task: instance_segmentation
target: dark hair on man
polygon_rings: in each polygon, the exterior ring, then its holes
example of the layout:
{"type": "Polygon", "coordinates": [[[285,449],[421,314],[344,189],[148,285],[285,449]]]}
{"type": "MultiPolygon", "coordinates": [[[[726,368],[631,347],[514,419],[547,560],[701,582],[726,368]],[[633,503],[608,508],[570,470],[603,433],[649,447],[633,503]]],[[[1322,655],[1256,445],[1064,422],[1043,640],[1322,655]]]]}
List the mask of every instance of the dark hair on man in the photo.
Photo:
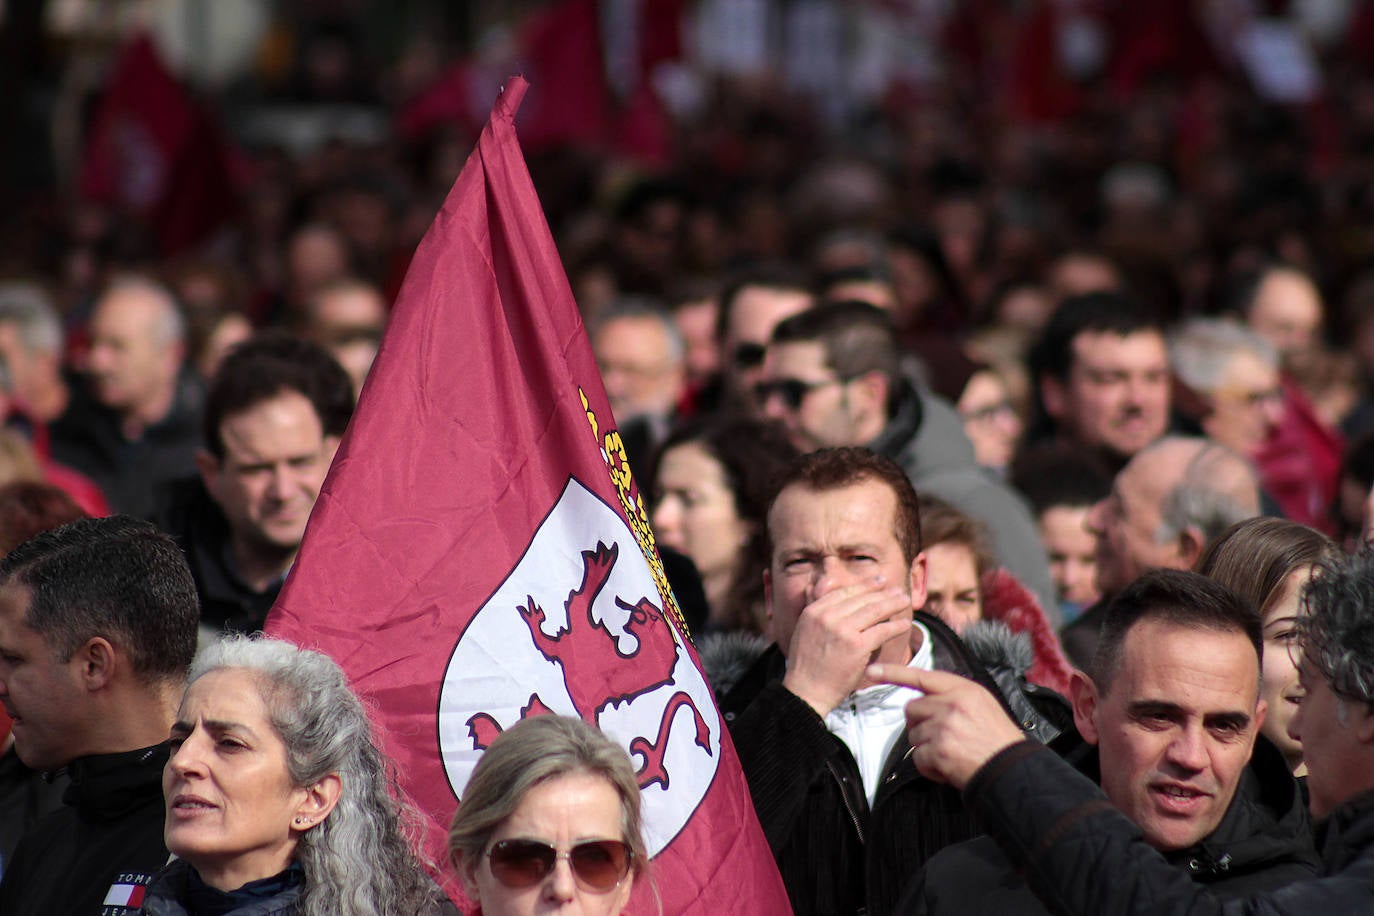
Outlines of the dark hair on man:
{"type": "Polygon", "coordinates": [[[1299,617],[1298,625],[1304,660],[1314,666],[1337,696],[1367,704],[1374,704],[1374,609],[1374,549],[1366,547],[1354,556],[1334,559],[1323,564],[1305,591],[1306,614],[1299,617]]]}
{"type": "Polygon", "coordinates": [[[60,488],[48,483],[21,480],[0,486],[0,557],[40,533],[70,522],[88,517],[88,513],[82,509],[68,493],[60,488]]]}
{"type": "Polygon", "coordinates": [[[1098,455],[1057,439],[1022,448],[1013,462],[1010,473],[1010,482],[1030,503],[1037,517],[1053,507],[1091,507],[1110,494],[1112,477],[1098,455]]]}
{"type": "MultiPolygon", "coordinates": [[[[777,479],[765,518],[769,517],[780,493],[789,487],[796,486],[819,492],[832,491],[871,480],[887,485],[896,497],[895,535],[902,549],[905,561],[910,564],[923,549],[919,498],[910,480],[900,466],[890,459],[861,447],[838,447],[819,450],[802,456],[792,463],[777,479]]],[[[771,556],[773,548],[771,531],[767,531],[767,553],[771,556]]]]}
{"type": "Polygon", "coordinates": [[[727,336],[734,307],[740,293],[747,289],[756,288],[779,291],[811,294],[811,280],[804,270],[788,263],[775,262],[756,265],[742,269],[728,277],[719,294],[719,304],[717,313],[716,340],[723,343],[727,336]]]}
{"type": "Polygon", "coordinates": [[[1028,354],[1028,364],[1032,379],[1036,381],[1046,376],[1062,380],[1068,379],[1073,363],[1073,342],[1082,333],[1108,333],[1123,337],[1142,332],[1164,333],[1163,320],[1157,310],[1147,307],[1128,295],[1117,292],[1100,291],[1065,298],[1053,312],[1040,336],[1028,354]]]}
{"type": "Polygon", "coordinates": [[[1129,631],[1141,621],[1156,620],[1172,626],[1243,634],[1255,649],[1257,667],[1262,663],[1262,633],[1260,617],[1254,608],[1224,585],[1194,572],[1157,568],[1145,573],[1120,592],[1107,607],[1091,669],[1093,679],[1101,695],[1107,695],[1120,668],[1124,642],[1129,631]]]}
{"type": "Polygon", "coordinates": [[[68,659],[90,638],[101,636],[129,655],[134,674],[145,683],[172,682],[184,678],[196,649],[199,603],[195,585],[183,553],[173,540],[150,523],[127,516],[78,520],[40,534],[16,548],[0,561],[0,582],[29,588],[30,601],[25,622],[40,634],[59,659],[68,659]]]}
{"type": "Polygon", "coordinates": [[[841,380],[850,380],[876,370],[891,381],[900,373],[900,349],[890,313],[868,303],[856,301],[844,301],[819,305],[784,320],[775,328],[771,343],[819,342],[824,347],[826,364],[841,380]]]}
{"type": "Polygon", "coordinates": [[[268,331],[238,345],[228,353],[211,381],[203,418],[203,432],[207,449],[219,460],[226,454],[220,427],[226,419],[290,390],[301,394],[311,403],[326,436],[341,436],[351,418],[354,402],[352,383],[346,371],[330,353],[319,345],[279,331],[268,331]]]}

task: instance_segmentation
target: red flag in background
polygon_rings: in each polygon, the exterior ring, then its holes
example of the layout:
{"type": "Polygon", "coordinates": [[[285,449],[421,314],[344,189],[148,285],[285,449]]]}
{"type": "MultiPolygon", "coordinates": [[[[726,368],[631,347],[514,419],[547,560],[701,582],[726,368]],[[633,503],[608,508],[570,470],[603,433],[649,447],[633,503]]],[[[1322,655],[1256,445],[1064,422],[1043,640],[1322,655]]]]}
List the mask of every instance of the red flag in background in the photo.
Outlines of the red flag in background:
{"type": "MultiPolygon", "coordinates": [[[[578,312],[519,149],[512,121],[527,84],[511,79],[474,151],[413,259],[376,362],[312,516],[299,556],[266,627],[273,634],[326,651],[343,665],[357,690],[375,702],[387,751],[398,764],[405,790],[429,817],[429,853],[441,862],[445,831],[474,764],[494,735],[523,716],[548,710],[592,721],[630,750],[639,773],[653,873],[665,913],[783,913],[789,907],[723,723],[681,630],[578,312]]],[[[633,912],[653,912],[648,886],[635,893],[633,912]]]]}
{"type": "Polygon", "coordinates": [[[98,107],[81,163],[79,186],[85,197],[117,207],[148,222],[166,255],[199,242],[230,219],[236,209],[236,185],[245,168],[214,118],[190,97],[163,64],[149,35],[136,36],[117,59],[105,96],[98,107]]]}
{"type": "MultiPolygon", "coordinates": [[[[532,87],[518,121],[524,148],[532,152],[563,146],[602,148],[644,163],[665,164],[671,149],[671,121],[653,84],[656,69],[683,56],[681,27],[686,0],[637,0],[611,13],[620,28],[607,29],[606,4],[598,0],[556,0],[525,17],[516,35],[512,66],[531,76],[532,87]],[[618,81],[608,73],[607,55],[617,58],[624,68],[618,81]],[[628,12],[625,23],[615,19],[614,12],[628,12]]],[[[442,124],[477,129],[485,112],[485,87],[493,74],[491,60],[476,57],[456,62],[430,86],[400,108],[394,121],[399,135],[410,140],[421,138],[442,124]]],[[[494,72],[498,78],[509,70],[494,72]]]]}

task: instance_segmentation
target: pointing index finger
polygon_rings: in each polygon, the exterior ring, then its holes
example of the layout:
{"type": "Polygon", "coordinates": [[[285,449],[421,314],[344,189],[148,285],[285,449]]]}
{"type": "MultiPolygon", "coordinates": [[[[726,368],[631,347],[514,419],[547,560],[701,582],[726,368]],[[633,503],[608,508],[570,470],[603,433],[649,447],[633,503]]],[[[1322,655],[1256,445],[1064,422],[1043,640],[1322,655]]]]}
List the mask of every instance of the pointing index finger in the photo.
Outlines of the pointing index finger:
{"type": "Polygon", "coordinates": [[[892,664],[872,664],[866,670],[867,677],[876,682],[916,688],[928,694],[937,694],[945,692],[961,684],[966,683],[966,679],[956,674],[940,671],[916,669],[907,666],[892,664]]]}

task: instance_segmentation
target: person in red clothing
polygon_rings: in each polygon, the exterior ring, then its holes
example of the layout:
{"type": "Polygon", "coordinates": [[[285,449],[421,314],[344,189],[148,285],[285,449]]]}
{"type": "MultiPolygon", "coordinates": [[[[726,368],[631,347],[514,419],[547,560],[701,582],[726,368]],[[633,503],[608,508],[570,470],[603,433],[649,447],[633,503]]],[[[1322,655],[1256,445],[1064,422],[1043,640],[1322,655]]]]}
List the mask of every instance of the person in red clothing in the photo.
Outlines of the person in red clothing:
{"type": "Polygon", "coordinates": [[[1274,499],[1284,516],[1330,534],[1335,531],[1328,511],[1337,496],[1344,440],[1340,432],[1323,421],[1286,367],[1317,346],[1325,314],[1320,293],[1310,277],[1296,267],[1276,263],[1265,266],[1239,280],[1232,298],[1234,309],[1252,329],[1275,348],[1285,369],[1280,380],[1284,407],[1273,432],[1252,457],[1259,471],[1262,489],[1274,499]]]}

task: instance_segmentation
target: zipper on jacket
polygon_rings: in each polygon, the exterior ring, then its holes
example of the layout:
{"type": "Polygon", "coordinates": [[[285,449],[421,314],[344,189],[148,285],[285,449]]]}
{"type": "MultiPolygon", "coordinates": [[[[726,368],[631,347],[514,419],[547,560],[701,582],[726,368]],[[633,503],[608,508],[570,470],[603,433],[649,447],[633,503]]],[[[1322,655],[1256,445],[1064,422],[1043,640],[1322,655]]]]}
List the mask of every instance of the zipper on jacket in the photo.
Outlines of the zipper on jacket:
{"type": "Polygon", "coordinates": [[[864,831],[857,813],[854,808],[847,781],[837,768],[833,760],[827,760],[826,765],[839,786],[846,810],[862,845],[865,843],[864,831]]]}

